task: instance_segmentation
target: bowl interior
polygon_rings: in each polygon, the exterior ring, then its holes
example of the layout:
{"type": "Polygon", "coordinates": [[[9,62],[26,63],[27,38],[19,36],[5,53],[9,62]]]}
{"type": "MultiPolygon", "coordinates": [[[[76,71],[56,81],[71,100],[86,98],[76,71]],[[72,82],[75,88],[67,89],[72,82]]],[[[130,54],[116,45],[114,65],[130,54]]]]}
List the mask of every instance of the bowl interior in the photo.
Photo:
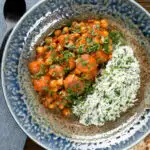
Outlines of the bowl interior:
{"type": "Polygon", "coordinates": [[[56,12],[52,14],[47,14],[40,23],[36,27],[32,28],[32,30],[28,36],[24,45],[19,62],[19,79],[22,92],[26,97],[26,103],[30,112],[33,117],[39,124],[44,123],[46,126],[51,128],[56,134],[66,136],[70,138],[75,139],[82,140],[80,139],[93,140],[98,139],[103,136],[111,132],[117,132],[118,129],[122,129],[126,127],[144,112],[144,92],[146,83],[149,79],[148,78],[148,72],[144,69],[148,67],[148,59],[146,51],[149,45],[147,41],[142,34],[131,21],[126,19],[125,22],[118,17],[116,18],[110,15],[102,13],[96,14],[87,10],[86,14],[81,10],[84,10],[84,6],[79,7],[81,8],[76,8],[77,10],[79,9],[78,14],[74,13],[69,17],[64,17],[56,12]],[[92,125],[88,127],[82,125],[78,123],[76,119],[71,117],[69,118],[65,118],[58,114],[45,109],[39,102],[38,97],[36,93],[33,88],[31,81],[30,74],[28,70],[28,63],[35,58],[35,48],[47,35],[52,33],[54,30],[59,28],[75,20],[80,21],[91,19],[99,19],[101,18],[106,18],[109,20],[110,24],[122,31],[125,35],[129,44],[133,47],[135,55],[136,55],[140,63],[141,69],[141,88],[139,91],[138,96],[139,100],[136,105],[125,113],[123,113],[121,117],[114,122],[108,122],[103,126],[99,127],[92,125]],[[144,44],[140,41],[145,41],[144,44]],[[144,64],[143,60],[146,60],[144,64]],[[142,54],[143,58],[140,57],[142,54]],[[140,34],[140,39],[139,37],[140,34]]]}

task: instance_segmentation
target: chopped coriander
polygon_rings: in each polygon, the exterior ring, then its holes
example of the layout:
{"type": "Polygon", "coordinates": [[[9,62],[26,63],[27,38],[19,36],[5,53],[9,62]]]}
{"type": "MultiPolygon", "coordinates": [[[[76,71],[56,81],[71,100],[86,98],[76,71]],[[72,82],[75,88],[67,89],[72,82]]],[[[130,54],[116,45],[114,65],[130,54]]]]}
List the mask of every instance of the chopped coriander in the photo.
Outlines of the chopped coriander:
{"type": "Polygon", "coordinates": [[[52,46],[48,46],[49,51],[50,50],[54,50],[54,47],[52,46]]]}
{"type": "Polygon", "coordinates": [[[83,66],[87,66],[88,62],[87,60],[83,60],[81,61],[82,65],[83,66]]]}
{"type": "Polygon", "coordinates": [[[71,70],[67,67],[65,68],[64,69],[65,74],[68,74],[70,71],[71,70]]]}
{"type": "Polygon", "coordinates": [[[56,55],[56,53],[54,52],[52,52],[51,56],[50,56],[52,60],[55,59],[56,55]]]}
{"type": "Polygon", "coordinates": [[[72,53],[69,51],[63,51],[62,53],[64,57],[64,60],[67,61],[69,61],[67,60],[71,57],[73,57],[73,53],[72,53]]]}
{"type": "Polygon", "coordinates": [[[45,41],[46,44],[50,44],[52,41],[52,39],[50,38],[46,38],[45,41]]]}
{"type": "Polygon", "coordinates": [[[109,46],[106,42],[106,44],[103,44],[102,49],[103,47],[103,51],[107,54],[109,53],[109,46]]]}
{"type": "Polygon", "coordinates": [[[64,62],[64,58],[56,57],[55,57],[54,61],[53,59],[54,63],[62,64],[60,63],[64,62]]]}
{"type": "Polygon", "coordinates": [[[47,86],[45,86],[41,88],[43,89],[43,90],[47,92],[49,92],[49,87],[47,86]]]}
{"type": "Polygon", "coordinates": [[[94,29],[92,29],[91,35],[94,36],[96,35],[94,29]]]}
{"type": "Polygon", "coordinates": [[[46,74],[46,68],[44,64],[43,63],[40,67],[40,71],[33,76],[35,77],[33,78],[38,79],[42,76],[46,74]]]}
{"type": "Polygon", "coordinates": [[[96,28],[99,29],[100,29],[100,24],[96,24],[96,28]]]}
{"type": "Polygon", "coordinates": [[[69,40],[69,36],[65,37],[65,41],[67,44],[69,40]]]}
{"type": "Polygon", "coordinates": [[[109,43],[109,37],[105,37],[104,39],[104,43],[109,43]]]}
{"type": "Polygon", "coordinates": [[[49,96],[53,96],[54,92],[50,90],[48,92],[49,96]]]}
{"type": "Polygon", "coordinates": [[[81,26],[76,26],[73,28],[71,28],[71,33],[80,33],[81,32],[80,27],[81,26]]]}
{"type": "Polygon", "coordinates": [[[69,27],[71,27],[72,23],[73,22],[68,22],[67,25],[69,27]]]}
{"type": "Polygon", "coordinates": [[[87,37],[86,40],[88,43],[92,42],[92,38],[87,37]]]}
{"type": "Polygon", "coordinates": [[[109,37],[111,38],[114,45],[117,45],[120,41],[121,43],[122,39],[124,39],[124,37],[122,33],[118,31],[113,31],[109,33],[109,37]]]}
{"type": "Polygon", "coordinates": [[[48,67],[52,69],[55,68],[55,65],[51,65],[52,66],[48,67]]]}
{"type": "Polygon", "coordinates": [[[88,54],[89,53],[94,52],[100,49],[100,44],[92,42],[92,44],[91,42],[88,48],[87,49],[88,54]]]}
{"type": "Polygon", "coordinates": [[[83,43],[82,46],[81,44],[77,50],[77,53],[80,54],[82,54],[84,51],[84,47],[85,45],[83,43]]]}
{"type": "Polygon", "coordinates": [[[69,49],[75,49],[76,48],[75,45],[71,44],[66,44],[65,47],[69,49]]]}

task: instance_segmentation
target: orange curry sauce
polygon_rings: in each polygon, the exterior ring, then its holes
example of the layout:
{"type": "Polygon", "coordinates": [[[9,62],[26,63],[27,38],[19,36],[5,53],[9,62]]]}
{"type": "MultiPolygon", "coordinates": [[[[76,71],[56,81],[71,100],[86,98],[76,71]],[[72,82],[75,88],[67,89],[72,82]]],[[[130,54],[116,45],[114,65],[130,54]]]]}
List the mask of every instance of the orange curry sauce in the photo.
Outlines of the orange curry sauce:
{"type": "MultiPolygon", "coordinates": [[[[31,74],[32,82],[35,90],[39,95],[41,101],[43,105],[47,108],[51,110],[59,110],[65,116],[69,116],[71,113],[71,107],[73,106],[73,102],[70,96],[70,93],[76,94],[78,96],[82,96],[87,88],[86,82],[95,83],[95,79],[102,65],[106,63],[112,56],[112,41],[109,35],[110,31],[108,22],[105,18],[101,20],[90,20],[83,22],[72,22],[71,26],[66,26],[60,29],[56,30],[52,35],[45,38],[44,43],[36,47],[36,59],[28,64],[29,70],[31,74]]],[[[92,86],[89,83],[88,86],[92,86]]]]}

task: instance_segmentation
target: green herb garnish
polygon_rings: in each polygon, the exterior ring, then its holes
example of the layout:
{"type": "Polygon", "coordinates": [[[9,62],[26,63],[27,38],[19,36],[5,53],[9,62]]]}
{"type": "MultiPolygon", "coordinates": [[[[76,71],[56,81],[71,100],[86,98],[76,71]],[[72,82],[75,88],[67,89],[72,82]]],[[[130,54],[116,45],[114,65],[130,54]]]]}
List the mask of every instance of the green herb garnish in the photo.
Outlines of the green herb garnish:
{"type": "Polygon", "coordinates": [[[94,36],[96,36],[94,29],[92,29],[91,35],[94,36]]]}
{"type": "Polygon", "coordinates": [[[64,69],[65,74],[68,74],[70,71],[71,70],[67,67],[65,68],[64,69]]]}
{"type": "Polygon", "coordinates": [[[50,50],[54,50],[54,47],[52,46],[48,46],[49,51],[50,50]]]}
{"type": "Polygon", "coordinates": [[[109,37],[105,37],[104,40],[105,45],[106,44],[109,43],[109,37]]]}
{"type": "Polygon", "coordinates": [[[86,40],[89,44],[90,43],[92,42],[92,38],[87,37],[86,40]]]}
{"type": "Polygon", "coordinates": [[[34,74],[34,78],[36,79],[40,79],[40,77],[46,74],[46,68],[44,64],[43,63],[40,67],[40,71],[38,73],[34,74]]]}
{"type": "Polygon", "coordinates": [[[84,53],[84,44],[80,45],[78,49],[77,48],[77,53],[80,54],[84,53]]]}
{"type": "Polygon", "coordinates": [[[116,45],[120,43],[121,42],[123,42],[124,37],[122,33],[118,31],[111,31],[109,34],[109,36],[112,40],[113,44],[116,45]]]}
{"type": "Polygon", "coordinates": [[[71,49],[71,50],[76,48],[75,45],[71,44],[66,44],[65,47],[69,49],[71,49]]]}
{"type": "Polygon", "coordinates": [[[68,61],[68,59],[74,56],[73,53],[72,53],[69,51],[63,51],[62,53],[64,57],[62,58],[66,61],[68,61]]]}
{"type": "Polygon", "coordinates": [[[102,49],[103,47],[103,51],[107,54],[110,52],[109,49],[109,44],[105,43],[107,44],[103,44],[102,49]]]}
{"type": "Polygon", "coordinates": [[[87,49],[88,54],[89,53],[94,52],[100,49],[100,44],[92,42],[91,42],[88,48],[87,49]]]}
{"type": "Polygon", "coordinates": [[[99,29],[100,29],[100,24],[96,24],[96,28],[99,29]]]}

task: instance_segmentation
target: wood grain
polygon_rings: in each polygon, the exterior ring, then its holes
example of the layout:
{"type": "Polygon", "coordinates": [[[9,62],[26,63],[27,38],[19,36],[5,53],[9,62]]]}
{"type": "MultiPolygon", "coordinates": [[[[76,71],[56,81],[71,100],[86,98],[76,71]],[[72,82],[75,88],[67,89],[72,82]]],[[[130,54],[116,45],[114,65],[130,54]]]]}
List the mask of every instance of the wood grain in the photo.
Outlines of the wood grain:
{"type": "MultiPolygon", "coordinates": [[[[150,150],[150,135],[147,137],[146,137],[144,141],[142,141],[133,148],[131,149],[134,150],[150,150]]],[[[28,138],[27,139],[26,143],[24,149],[25,150],[44,150],[44,149],[28,138]]],[[[150,0],[136,0],[139,4],[143,6],[144,8],[150,12],[150,0]]]]}

